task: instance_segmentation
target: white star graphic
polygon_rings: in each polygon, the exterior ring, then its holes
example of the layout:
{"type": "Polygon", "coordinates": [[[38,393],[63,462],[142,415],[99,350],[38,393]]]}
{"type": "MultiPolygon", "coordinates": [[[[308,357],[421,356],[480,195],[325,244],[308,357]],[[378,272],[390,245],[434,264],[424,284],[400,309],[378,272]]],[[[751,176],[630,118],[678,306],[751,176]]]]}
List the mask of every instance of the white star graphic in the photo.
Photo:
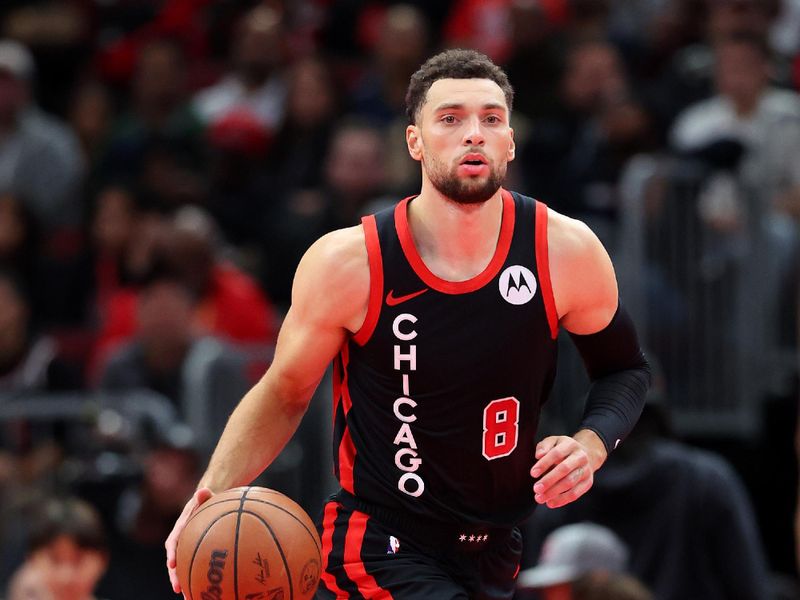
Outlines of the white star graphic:
{"type": "Polygon", "coordinates": [[[469,540],[471,542],[475,541],[475,537],[474,535],[470,535],[469,540]]]}
{"type": "Polygon", "coordinates": [[[459,541],[464,542],[466,540],[466,536],[465,534],[461,534],[459,537],[459,541]]]}
{"type": "Polygon", "coordinates": [[[489,536],[487,535],[489,534],[484,534],[483,539],[485,541],[487,541],[489,536]]]}

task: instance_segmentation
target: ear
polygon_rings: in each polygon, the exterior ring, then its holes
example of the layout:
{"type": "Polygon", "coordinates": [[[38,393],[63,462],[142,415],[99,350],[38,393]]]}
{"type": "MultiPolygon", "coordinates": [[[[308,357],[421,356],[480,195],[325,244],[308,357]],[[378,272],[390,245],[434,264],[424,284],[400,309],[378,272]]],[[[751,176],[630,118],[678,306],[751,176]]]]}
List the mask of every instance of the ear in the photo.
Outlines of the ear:
{"type": "Polygon", "coordinates": [[[515,149],[514,130],[509,127],[510,143],[507,153],[507,161],[510,162],[514,160],[515,156],[515,149]]]}
{"type": "Polygon", "coordinates": [[[406,129],[406,139],[408,151],[410,155],[415,161],[422,161],[423,151],[421,134],[417,125],[409,125],[406,129]]]}

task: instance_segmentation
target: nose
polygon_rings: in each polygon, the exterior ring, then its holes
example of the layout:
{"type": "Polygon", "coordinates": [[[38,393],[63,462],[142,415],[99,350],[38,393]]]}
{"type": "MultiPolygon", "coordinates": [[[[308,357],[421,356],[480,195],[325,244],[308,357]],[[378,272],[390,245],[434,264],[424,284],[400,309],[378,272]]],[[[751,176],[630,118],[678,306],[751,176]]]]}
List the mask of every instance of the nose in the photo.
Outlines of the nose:
{"type": "Polygon", "coordinates": [[[467,146],[484,146],[485,141],[481,126],[480,118],[476,115],[471,117],[467,120],[463,144],[467,146]]]}

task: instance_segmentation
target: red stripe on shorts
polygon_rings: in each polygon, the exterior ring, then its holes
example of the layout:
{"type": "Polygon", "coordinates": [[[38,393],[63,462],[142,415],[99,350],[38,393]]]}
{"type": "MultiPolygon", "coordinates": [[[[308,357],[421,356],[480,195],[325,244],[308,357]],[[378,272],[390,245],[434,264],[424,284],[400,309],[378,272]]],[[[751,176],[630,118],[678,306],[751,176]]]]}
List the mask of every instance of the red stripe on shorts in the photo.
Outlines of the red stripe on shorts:
{"type": "Polygon", "coordinates": [[[366,598],[378,600],[393,600],[390,592],[380,587],[372,575],[367,573],[361,558],[361,551],[369,515],[354,510],[350,518],[345,539],[344,560],[344,569],[348,576],[356,585],[359,592],[366,598]]]}
{"type": "Polygon", "coordinates": [[[327,571],[329,557],[333,547],[333,543],[334,523],[337,517],[338,511],[338,504],[332,501],[327,503],[324,510],[322,544],[322,558],[321,579],[326,588],[336,595],[339,598],[346,598],[347,594],[339,588],[333,575],[327,571]]]}

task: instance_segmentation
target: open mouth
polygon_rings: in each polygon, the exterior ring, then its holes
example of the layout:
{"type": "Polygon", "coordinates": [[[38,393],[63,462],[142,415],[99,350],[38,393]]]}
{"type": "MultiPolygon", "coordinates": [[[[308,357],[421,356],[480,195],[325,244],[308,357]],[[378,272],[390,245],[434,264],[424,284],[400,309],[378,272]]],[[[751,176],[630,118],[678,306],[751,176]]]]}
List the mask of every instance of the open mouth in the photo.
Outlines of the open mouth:
{"type": "Polygon", "coordinates": [[[465,165],[478,166],[489,164],[487,160],[483,155],[475,153],[471,153],[464,156],[459,164],[465,165]]]}

